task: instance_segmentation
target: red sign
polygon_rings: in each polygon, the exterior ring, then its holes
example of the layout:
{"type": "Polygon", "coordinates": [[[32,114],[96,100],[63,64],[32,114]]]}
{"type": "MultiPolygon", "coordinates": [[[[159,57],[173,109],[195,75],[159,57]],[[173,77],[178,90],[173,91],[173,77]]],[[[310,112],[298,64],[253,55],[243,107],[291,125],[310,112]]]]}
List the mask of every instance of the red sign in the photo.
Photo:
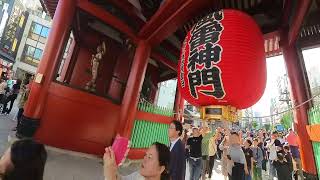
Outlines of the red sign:
{"type": "Polygon", "coordinates": [[[240,11],[234,10],[223,10],[208,15],[195,24],[186,37],[182,48],[181,55],[178,67],[178,84],[184,98],[190,103],[197,106],[216,105],[230,105],[239,109],[248,108],[257,102],[261,97],[264,91],[266,83],[266,65],[263,35],[258,26],[252,18],[240,11]]]}

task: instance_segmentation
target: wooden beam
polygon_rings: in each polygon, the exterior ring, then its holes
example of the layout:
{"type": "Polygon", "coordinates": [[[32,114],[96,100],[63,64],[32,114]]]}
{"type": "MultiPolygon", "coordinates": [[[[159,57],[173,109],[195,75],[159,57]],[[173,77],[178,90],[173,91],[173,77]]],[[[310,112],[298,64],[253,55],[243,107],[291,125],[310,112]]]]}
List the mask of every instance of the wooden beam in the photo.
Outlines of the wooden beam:
{"type": "MultiPolygon", "coordinates": [[[[181,5],[181,2],[179,8],[175,10],[172,14],[166,12],[163,14],[170,14],[170,16],[166,15],[166,19],[159,24],[158,23],[156,27],[152,27],[146,28],[147,30],[152,29],[151,34],[149,33],[142,33],[145,37],[147,34],[147,39],[150,44],[154,45],[158,44],[165,39],[171,34],[173,33],[186,22],[197,15],[210,7],[212,7],[212,3],[216,1],[208,0],[184,0],[184,1],[181,5]]],[[[160,18],[156,19],[157,20],[161,21],[160,20],[160,18]]],[[[176,0],[174,1],[178,1],[180,0],[176,0]]],[[[147,22],[146,27],[148,24],[147,22]]],[[[147,31],[145,30],[146,31],[141,31],[143,32],[147,31]]],[[[141,35],[140,32],[139,35],[141,35]]]]}
{"type": "Polygon", "coordinates": [[[131,19],[135,21],[138,26],[138,27],[142,27],[145,23],[145,22],[141,17],[143,16],[139,10],[136,7],[126,0],[105,0],[107,1],[116,7],[120,9],[124,13],[131,19]]]}
{"type": "Polygon", "coordinates": [[[40,2],[44,8],[51,17],[52,18],[53,18],[57,7],[58,1],[59,0],[41,0],[40,2]]]}
{"type": "Polygon", "coordinates": [[[311,0],[302,0],[297,2],[299,3],[297,6],[297,11],[295,14],[293,18],[293,21],[289,29],[288,38],[289,45],[292,45],[297,39],[299,35],[300,31],[304,18],[308,11],[311,4],[311,0]]]}
{"type": "Polygon", "coordinates": [[[139,40],[139,39],[134,32],[129,26],[119,19],[108,12],[102,8],[90,2],[86,1],[79,1],[78,3],[78,7],[83,10],[92,15],[96,17],[101,21],[109,25],[123,33],[131,39],[133,43],[138,44],[139,40]]]}
{"type": "Polygon", "coordinates": [[[138,34],[140,38],[145,38],[149,37],[152,33],[154,31],[172,15],[175,11],[179,9],[179,7],[183,4],[185,0],[166,0],[164,3],[157,11],[152,17],[142,28],[138,34]]]}
{"type": "Polygon", "coordinates": [[[151,58],[152,58],[158,62],[162,63],[162,64],[176,72],[177,70],[177,64],[176,64],[173,62],[167,59],[167,58],[160,54],[154,51],[152,51],[151,54],[151,58]]]}
{"type": "Polygon", "coordinates": [[[319,10],[320,7],[320,0],[316,0],[316,3],[319,10]]]}
{"type": "Polygon", "coordinates": [[[170,43],[169,41],[165,40],[163,41],[162,41],[161,45],[168,51],[175,56],[179,58],[180,56],[180,49],[179,49],[170,43]]]}
{"type": "Polygon", "coordinates": [[[282,18],[282,25],[283,27],[287,27],[288,25],[290,15],[292,7],[292,1],[290,0],[285,0],[284,5],[284,12],[282,18]]]}
{"type": "Polygon", "coordinates": [[[278,31],[274,31],[263,35],[264,37],[264,39],[268,39],[273,38],[277,36],[280,37],[281,33],[280,35],[280,31],[276,30],[278,31]]]}
{"type": "Polygon", "coordinates": [[[177,77],[177,74],[176,73],[172,73],[170,74],[163,76],[165,77],[160,77],[160,78],[159,82],[163,82],[177,77]]]}
{"type": "Polygon", "coordinates": [[[280,46],[280,33],[279,31],[275,31],[273,32],[269,32],[271,33],[264,34],[264,39],[265,45],[264,43],[265,48],[266,52],[265,50],[266,57],[270,57],[280,55],[282,52],[282,50],[280,46]],[[270,41],[271,43],[271,48],[270,45],[270,41]],[[272,48],[271,50],[269,49],[272,48]]]}

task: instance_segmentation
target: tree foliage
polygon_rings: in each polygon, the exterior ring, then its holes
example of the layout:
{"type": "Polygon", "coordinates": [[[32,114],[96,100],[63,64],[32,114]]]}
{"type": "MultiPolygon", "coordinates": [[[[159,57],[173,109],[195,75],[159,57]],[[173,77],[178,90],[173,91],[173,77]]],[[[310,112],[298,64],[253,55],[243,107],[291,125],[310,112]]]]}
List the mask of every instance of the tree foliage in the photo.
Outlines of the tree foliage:
{"type": "Polygon", "coordinates": [[[285,127],[283,128],[287,129],[291,128],[293,120],[292,112],[290,112],[283,114],[283,115],[280,122],[281,122],[281,124],[285,127]]]}
{"type": "Polygon", "coordinates": [[[255,130],[256,129],[258,125],[259,124],[255,121],[252,122],[252,126],[255,130]]]}
{"type": "Polygon", "coordinates": [[[265,124],[264,127],[267,131],[270,131],[271,127],[271,125],[269,124],[265,124]]]}

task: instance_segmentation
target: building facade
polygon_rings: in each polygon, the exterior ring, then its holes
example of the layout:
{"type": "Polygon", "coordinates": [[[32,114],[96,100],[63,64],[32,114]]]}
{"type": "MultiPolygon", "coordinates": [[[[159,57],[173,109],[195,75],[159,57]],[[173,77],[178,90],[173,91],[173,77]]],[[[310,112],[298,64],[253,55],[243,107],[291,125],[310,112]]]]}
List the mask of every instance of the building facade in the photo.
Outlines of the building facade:
{"type": "Polygon", "coordinates": [[[51,21],[48,19],[46,14],[39,9],[32,11],[27,19],[20,45],[17,52],[17,56],[16,61],[13,66],[13,70],[16,78],[23,78],[26,73],[31,75],[35,74],[38,65],[41,59],[49,33],[51,25],[51,21]]]}
{"type": "Polygon", "coordinates": [[[0,72],[2,77],[12,77],[13,73],[12,70],[12,66],[15,61],[18,49],[22,36],[26,22],[29,14],[21,0],[11,0],[13,1],[6,0],[2,0],[0,3],[1,12],[0,15],[0,38],[1,36],[0,43],[0,72]]]}
{"type": "Polygon", "coordinates": [[[14,1],[4,0],[0,0],[0,10],[1,8],[0,15],[0,37],[2,36],[4,29],[6,25],[8,19],[11,13],[14,3],[14,1]]]}

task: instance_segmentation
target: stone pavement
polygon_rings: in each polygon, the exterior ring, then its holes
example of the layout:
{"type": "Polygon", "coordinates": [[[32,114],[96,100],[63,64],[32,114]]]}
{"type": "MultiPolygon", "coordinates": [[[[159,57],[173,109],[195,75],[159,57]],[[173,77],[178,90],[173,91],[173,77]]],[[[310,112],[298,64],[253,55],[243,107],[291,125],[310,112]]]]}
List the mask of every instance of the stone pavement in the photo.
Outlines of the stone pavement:
{"type": "MultiPolygon", "coordinates": [[[[64,151],[60,151],[53,148],[47,147],[48,157],[46,165],[45,170],[44,180],[103,180],[101,159],[84,155],[71,152],[64,151]]],[[[13,120],[18,110],[15,105],[10,115],[0,115],[0,155],[8,148],[9,144],[8,140],[13,139],[15,133],[11,131],[17,123],[13,120]]]]}
{"type": "Polygon", "coordinates": [[[3,154],[5,150],[6,150],[9,145],[8,140],[8,135],[12,132],[11,130],[16,126],[16,122],[14,120],[13,122],[14,115],[12,115],[17,113],[17,108],[13,108],[13,109],[10,115],[0,115],[0,154],[3,154]]]}

